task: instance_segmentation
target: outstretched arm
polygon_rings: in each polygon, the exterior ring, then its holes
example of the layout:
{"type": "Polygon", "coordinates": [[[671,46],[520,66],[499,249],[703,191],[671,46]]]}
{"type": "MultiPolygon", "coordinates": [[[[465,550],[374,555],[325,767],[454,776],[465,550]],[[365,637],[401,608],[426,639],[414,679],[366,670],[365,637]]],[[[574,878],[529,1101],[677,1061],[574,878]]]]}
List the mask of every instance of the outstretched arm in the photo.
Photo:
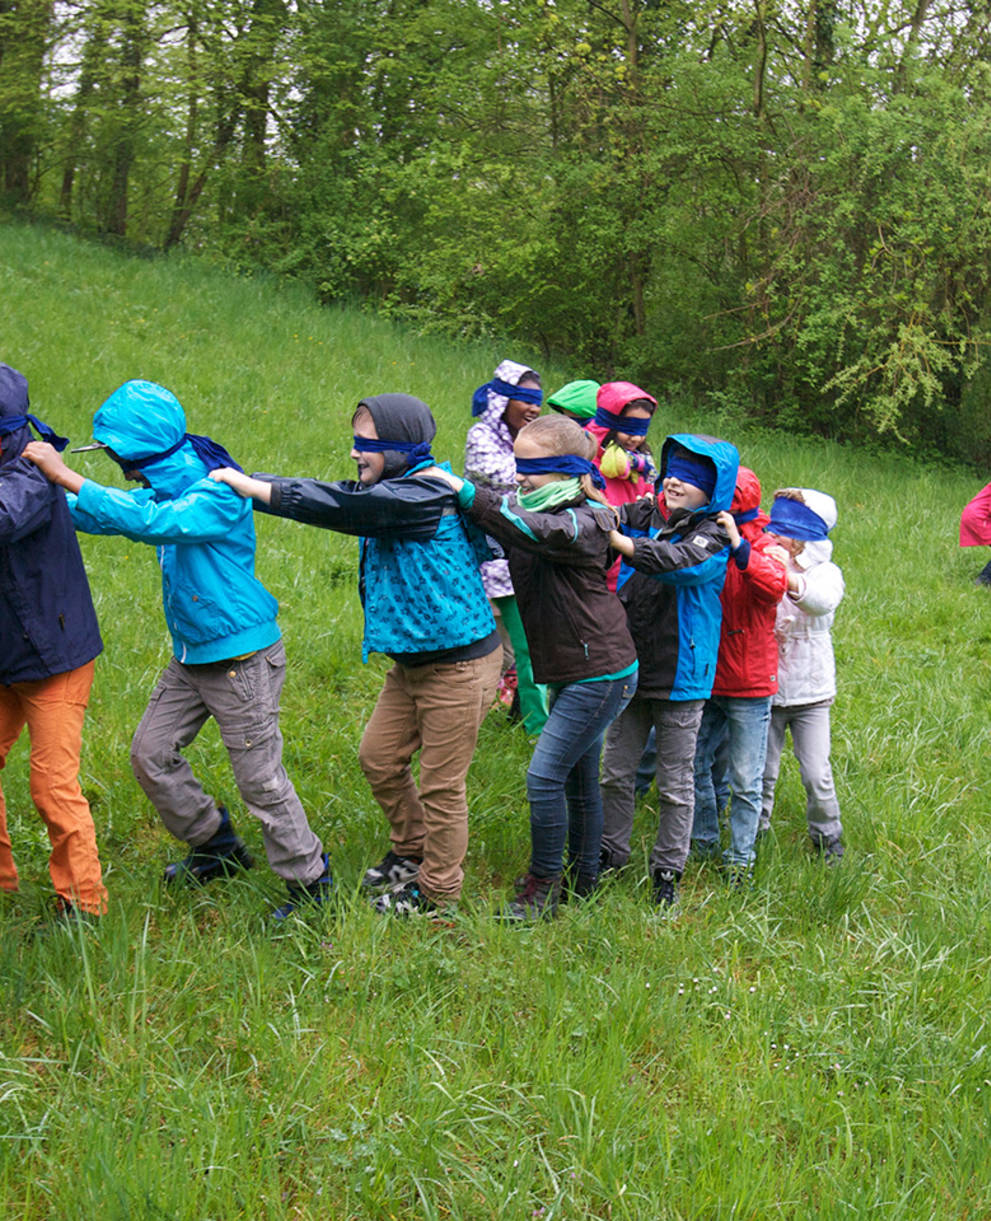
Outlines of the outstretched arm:
{"type": "Polygon", "coordinates": [[[215,469],[209,472],[209,478],[217,482],[226,483],[244,498],[250,498],[270,505],[272,488],[270,483],[255,478],[235,469],[225,467],[215,469]]]}
{"type": "Polygon", "coordinates": [[[84,481],[83,477],[68,466],[54,447],[46,442],[32,441],[24,447],[23,456],[35,464],[50,481],[61,486],[70,492],[78,493],[84,481]]]}

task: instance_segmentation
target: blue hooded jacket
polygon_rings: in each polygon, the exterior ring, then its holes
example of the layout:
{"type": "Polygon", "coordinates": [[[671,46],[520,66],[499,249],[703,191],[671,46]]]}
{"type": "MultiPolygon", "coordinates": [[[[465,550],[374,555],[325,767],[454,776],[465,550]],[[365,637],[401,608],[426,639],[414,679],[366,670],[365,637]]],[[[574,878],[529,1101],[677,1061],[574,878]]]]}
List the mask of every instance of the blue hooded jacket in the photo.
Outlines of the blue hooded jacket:
{"type": "MultiPolygon", "coordinates": [[[[254,575],[255,539],[252,504],[227,485],[207,479],[207,467],[187,440],[173,453],[140,469],[151,487],[128,491],[105,487],[86,479],[77,496],[68,498],[76,529],[98,534],[120,534],[135,541],[155,544],[162,571],[163,604],[176,658],[187,665],[214,662],[268,647],[281,637],[276,621],[278,604],[254,575]]],[[[93,436],[121,458],[138,460],[168,450],[186,435],[185,413],[175,396],[163,387],[146,381],[129,381],[107,399],[94,416],[93,436]]]]}
{"type": "MultiPolygon", "coordinates": [[[[49,482],[39,469],[21,455],[32,434],[27,425],[0,436],[0,685],[40,680],[71,671],[89,662],[101,652],[102,644],[85,570],[63,489],[49,482]]],[[[6,364],[0,364],[0,419],[21,416],[29,410],[28,385],[23,375],[6,364]]]]}
{"type": "Polygon", "coordinates": [[[731,443],[700,435],[678,434],[667,437],[661,455],[661,471],[666,470],[669,451],[675,444],[715,463],[716,483],[710,502],[694,510],[676,509],[666,521],[651,500],[640,500],[620,507],[623,532],[634,539],[634,557],[621,570],[618,592],[625,606],[640,665],[638,696],[678,700],[709,699],[716,671],[722,612],[720,599],[729,551],[729,537],[715,519],[717,513],[730,508],[735,489],[739,461],[737,449],[731,443]]]}

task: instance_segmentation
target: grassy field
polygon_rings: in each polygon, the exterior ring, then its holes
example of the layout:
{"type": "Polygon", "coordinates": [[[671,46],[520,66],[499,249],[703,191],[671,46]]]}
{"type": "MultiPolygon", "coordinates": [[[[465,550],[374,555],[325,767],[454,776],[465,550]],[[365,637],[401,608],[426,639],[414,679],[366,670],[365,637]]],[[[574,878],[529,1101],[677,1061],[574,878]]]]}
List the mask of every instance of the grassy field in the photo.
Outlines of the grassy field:
{"type": "MultiPolygon", "coordinates": [[[[273,932],[264,914],[281,890],[265,868],[222,888],[173,895],[160,887],[161,866],[177,852],[129,773],[127,743],[168,651],[153,551],[117,538],[81,540],[105,636],[84,749],[84,784],[96,818],[112,908],[94,935],[48,930],[47,840],[28,798],[26,741],[14,748],[3,776],[24,889],[0,904],[0,1215],[27,1219],[390,1218],[986,1218],[991,1216],[991,1069],[988,809],[991,592],[971,583],[987,556],[955,547],[959,510],[981,482],[966,472],[732,427],[663,402],[664,387],[650,387],[663,400],[655,430],[728,432],[766,487],[811,484],[835,494],[841,516],[833,537],[848,589],[835,626],[840,690],[834,713],[834,762],[848,845],[842,866],[827,870],[806,855],[802,788],[790,757],[780,780],[777,828],[750,894],[728,893],[711,870],[690,866],[679,920],[656,919],[640,868],[553,922],[524,930],[499,926],[490,911],[527,860],[526,737],[495,712],[485,724],[469,781],[472,824],[465,902],[453,928],[378,919],[355,892],[363,868],[385,850],[384,824],[357,769],[356,746],[386,664],[361,665],[355,542],[274,518],[258,520],[259,574],[279,599],[290,664],[283,709],[287,765],[332,859],[344,901],[318,922],[273,932]]],[[[441,425],[435,452],[459,464],[472,392],[503,354],[537,363],[548,386],[596,371],[545,367],[537,353],[424,339],[360,313],[317,309],[299,289],[226,276],[199,263],[131,260],[56,233],[0,225],[0,356],[29,376],[35,413],[82,444],[94,408],[127,377],[164,382],[185,403],[190,430],[215,435],[251,470],[345,478],[351,409],[362,394],[405,389],[430,402],[441,425]]],[[[209,726],[189,753],[210,790],[240,810],[219,737],[209,726]]],[[[78,456],[83,473],[115,483],[114,467],[100,453],[78,456]]],[[[654,815],[645,804],[636,824],[644,864],[654,815]]],[[[257,828],[240,819],[246,838],[262,856],[257,828]]]]}

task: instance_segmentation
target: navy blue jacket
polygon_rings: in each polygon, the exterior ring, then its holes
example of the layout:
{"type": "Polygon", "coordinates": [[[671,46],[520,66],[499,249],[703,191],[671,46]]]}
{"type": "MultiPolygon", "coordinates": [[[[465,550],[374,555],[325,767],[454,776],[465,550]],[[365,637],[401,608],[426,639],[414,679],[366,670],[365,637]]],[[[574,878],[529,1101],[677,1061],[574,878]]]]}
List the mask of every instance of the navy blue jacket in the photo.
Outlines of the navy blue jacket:
{"type": "Polygon", "coordinates": [[[678,509],[665,521],[652,500],[643,499],[621,506],[622,532],[634,538],[634,557],[624,565],[619,578],[619,597],[625,607],[640,664],[638,696],[683,701],[710,698],[716,669],[722,614],[720,598],[729,552],[729,537],[714,516],[731,505],[739,463],[736,448],[728,442],[691,434],[669,436],[662,451],[662,470],[666,468],[667,451],[673,442],[713,461],[717,473],[715,490],[709,503],[693,511],[678,509]]]}
{"type": "MultiPolygon", "coordinates": [[[[50,483],[38,468],[20,455],[32,436],[26,426],[0,438],[0,685],[44,679],[80,667],[102,652],[102,643],[84,566],[63,489],[50,483]]],[[[0,364],[0,417],[20,416],[28,410],[27,382],[17,371],[0,364]]]]}

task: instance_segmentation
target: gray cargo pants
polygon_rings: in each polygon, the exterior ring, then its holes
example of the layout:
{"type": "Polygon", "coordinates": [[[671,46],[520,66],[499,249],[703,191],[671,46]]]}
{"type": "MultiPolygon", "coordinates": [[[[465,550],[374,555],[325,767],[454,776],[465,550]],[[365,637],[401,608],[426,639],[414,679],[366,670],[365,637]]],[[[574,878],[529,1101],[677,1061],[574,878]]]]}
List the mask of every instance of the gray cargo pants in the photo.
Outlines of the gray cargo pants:
{"type": "Polygon", "coordinates": [[[228,753],[237,786],[246,807],[261,823],[266,854],[274,872],[287,881],[308,885],[324,873],[321,843],[309,825],[304,809],[282,764],[283,739],[279,727],[279,701],[285,677],[285,649],[280,641],[244,659],[189,666],[172,658],[158,682],[131,744],[131,763],[136,778],[171,834],[194,848],[211,839],[221,823],[215,799],[206,794],[180,750],[192,742],[208,718],[214,716],[228,753]]]}
{"type": "Polygon", "coordinates": [[[602,858],[604,867],[620,868],[629,862],[635,806],[634,780],[651,727],[656,728],[657,750],[656,781],[659,800],[659,820],[657,836],[650,858],[650,870],[671,870],[680,876],[687,860],[694,815],[694,763],[696,744],[704,700],[674,701],[637,694],[607,730],[602,761],[601,781],[604,821],[602,840],[602,858]]]}

